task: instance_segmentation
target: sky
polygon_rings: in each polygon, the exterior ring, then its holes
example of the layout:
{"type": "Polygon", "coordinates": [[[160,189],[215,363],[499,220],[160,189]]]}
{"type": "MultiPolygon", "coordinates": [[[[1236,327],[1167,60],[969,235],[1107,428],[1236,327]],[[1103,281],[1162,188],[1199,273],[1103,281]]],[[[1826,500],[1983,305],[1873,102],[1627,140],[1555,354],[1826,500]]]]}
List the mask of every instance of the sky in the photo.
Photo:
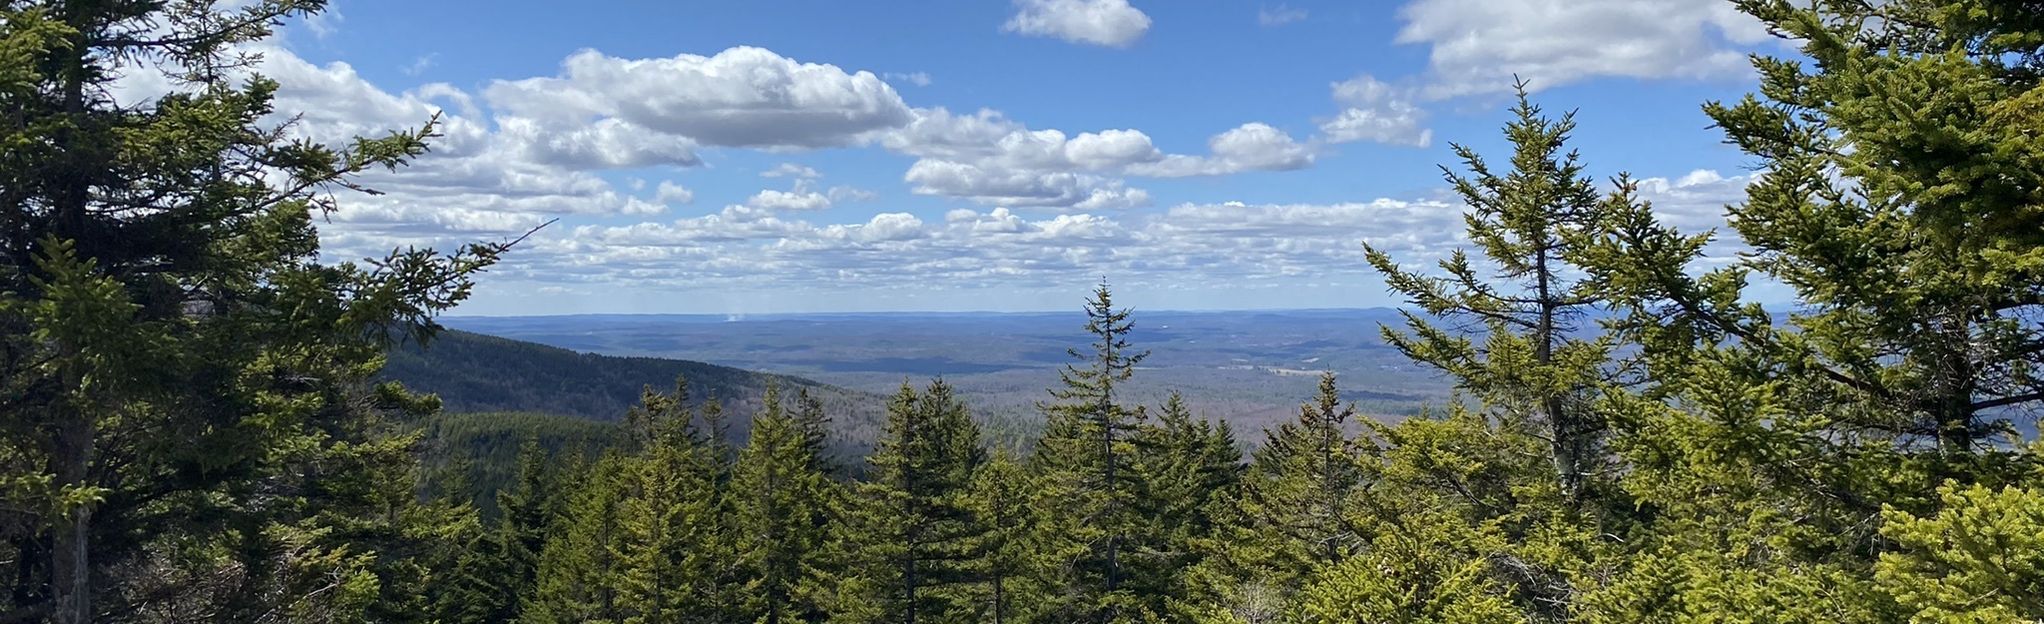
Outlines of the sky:
{"type": "MultiPolygon", "coordinates": [[[[401,2],[336,0],[327,14],[287,25],[259,47],[261,72],[279,82],[278,115],[297,114],[291,132],[327,142],[415,126],[439,114],[434,150],[407,168],[362,179],[382,195],[336,192],[341,209],[320,225],[329,260],[377,256],[393,248],[507,239],[550,220],[483,278],[459,315],[1072,310],[1103,276],[1126,304],[1151,309],[1366,307],[1398,304],[1362,259],[1366,241],[1409,263],[1429,262],[1461,244],[1461,205],[1449,195],[1440,166],[1457,166],[1451,144],[1464,144],[1502,165],[1514,76],[1529,81],[1535,102],[1553,114],[1576,110],[1574,144],[1599,180],[1628,171],[1667,220],[1692,231],[1722,226],[1723,205],[1740,199],[1753,161],[1726,144],[1700,110],[1705,101],[1741,98],[1756,82],[1746,54],[1787,49],[1727,3],[1711,0],[1467,0],[1339,1],[979,0],[628,2],[575,7],[534,0],[401,2]]],[[[142,98],[152,87],[140,77],[121,86],[123,98],[142,98]]],[[[1730,243],[1712,248],[1719,262],[1737,250],[1730,243]]]]}

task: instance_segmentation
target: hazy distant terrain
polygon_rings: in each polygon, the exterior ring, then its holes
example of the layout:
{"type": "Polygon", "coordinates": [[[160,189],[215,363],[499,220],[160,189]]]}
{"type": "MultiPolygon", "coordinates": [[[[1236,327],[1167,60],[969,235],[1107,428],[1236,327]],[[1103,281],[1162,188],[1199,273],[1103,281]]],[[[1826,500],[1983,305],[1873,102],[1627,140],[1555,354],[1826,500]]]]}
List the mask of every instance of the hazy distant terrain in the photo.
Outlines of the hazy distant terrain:
{"type": "MultiPolygon", "coordinates": [[[[940,375],[958,387],[984,416],[1025,416],[1057,379],[1057,367],[1071,360],[1065,349],[1084,346],[1083,316],[1073,313],[932,313],[785,315],[734,317],[702,315],[594,315],[530,317],[450,317],[443,320],[449,327],[576,350],[615,355],[676,358],[803,377],[856,390],[891,393],[905,378],[918,381],[940,375]]],[[[1312,394],[1320,370],[1338,372],[1346,395],[1373,416],[1396,418],[1448,396],[1448,385],[1430,371],[1414,366],[1379,339],[1378,323],[1399,321],[1395,310],[1371,309],[1231,312],[1137,312],[1134,344],[1152,351],[1130,395],[1146,403],[1156,403],[1172,388],[1183,392],[1196,409],[1253,429],[1288,414],[1312,394]]]]}

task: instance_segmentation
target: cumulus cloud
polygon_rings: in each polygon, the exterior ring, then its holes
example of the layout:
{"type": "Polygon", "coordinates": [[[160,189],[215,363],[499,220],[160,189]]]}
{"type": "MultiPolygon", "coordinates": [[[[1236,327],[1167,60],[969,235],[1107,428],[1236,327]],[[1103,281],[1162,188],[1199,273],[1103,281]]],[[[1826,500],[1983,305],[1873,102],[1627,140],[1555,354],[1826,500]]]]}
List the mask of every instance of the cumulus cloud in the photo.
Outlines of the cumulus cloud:
{"type": "Polygon", "coordinates": [[[794,191],[766,190],[759,191],[746,201],[745,206],[765,210],[800,211],[827,210],[832,204],[831,199],[822,193],[798,188],[794,191]]]}
{"type": "Polygon", "coordinates": [[[877,193],[869,190],[850,186],[833,186],[824,193],[834,202],[848,202],[869,201],[878,197],[877,193]]]}
{"type": "Polygon", "coordinates": [[[1147,205],[1150,196],[1144,190],[1127,188],[1118,180],[1074,172],[995,168],[950,161],[924,159],[913,164],[904,177],[916,194],[961,197],[980,203],[1012,206],[1053,207],[1081,209],[1121,208],[1147,205]]]}
{"type": "Polygon", "coordinates": [[[685,204],[692,203],[694,199],[694,191],[672,182],[663,180],[656,186],[655,201],[664,204],[685,204]]]}
{"type": "Polygon", "coordinates": [[[1069,42],[1114,47],[1127,47],[1139,39],[1149,28],[1151,21],[1147,15],[1130,5],[1127,0],[1014,0],[1018,11],[1002,27],[1003,31],[1029,36],[1058,38],[1069,42]]]}
{"type": "Polygon", "coordinates": [[[814,179],[822,176],[817,170],[807,166],[784,162],[770,169],[761,172],[760,177],[773,178],[787,177],[798,179],[814,179]]]}
{"type": "MultiPolygon", "coordinates": [[[[797,288],[909,288],[925,290],[1062,286],[1108,274],[1125,283],[1180,284],[1192,281],[1234,283],[1268,279],[1308,277],[1328,283],[1367,284],[1374,274],[1361,254],[1363,241],[1391,252],[1403,263],[1422,268],[1468,243],[1463,233],[1462,206],[1444,196],[1409,199],[1379,198],[1325,204],[1224,202],[1178,204],[1159,213],[1069,212],[1032,217],[1004,206],[949,210],[939,219],[888,211],[851,223],[819,224],[775,212],[735,205],[713,214],[654,223],[584,226],[539,240],[517,260],[535,275],[563,281],[629,284],[685,283],[694,288],[742,288],[770,275],[776,285],[797,288]]],[[[1723,203],[1737,200],[1750,178],[1703,170],[1682,175],[1642,178],[1639,193],[1671,223],[1688,230],[1715,226],[1723,203]]]]}
{"type": "MultiPolygon", "coordinates": [[[[335,257],[376,254],[401,245],[440,246],[520,233],[560,215],[590,215],[602,221],[553,228],[530,240],[496,274],[510,280],[630,284],[683,283],[702,288],[759,283],[765,278],[794,287],[839,284],[930,288],[1059,283],[1105,274],[1164,282],[1302,275],[1369,275],[1357,243],[1367,240],[1418,262],[1460,245],[1460,207],[1432,199],[1367,198],[1332,204],[1189,203],[1158,211],[1125,211],[1154,201],[1123,178],[1221,174],[1310,166],[1318,146],[1347,139],[1424,144],[1423,115],[1403,108],[1422,96],[1363,77],[1332,86],[1343,107],[1403,113],[1411,123],[1321,123],[1312,139],[1296,140],[1275,124],[1247,123],[1212,135],[1203,154],[1168,154],[1140,129],[1114,128],[1081,131],[1031,128],[990,109],[958,114],[939,108],[909,108],[873,74],[787,60],[764,50],[736,49],[713,56],[630,60],[580,52],[554,77],[496,83],[477,95],[443,83],[394,92],[373,85],[344,63],[312,64],[282,50],[267,51],[260,71],[280,80],[279,111],[306,113],[291,131],[322,142],[416,126],[437,113],[443,122],[433,151],[397,174],[375,172],[363,178],[380,196],[349,195],[321,233],[335,257]],[[792,182],[694,217],[655,216],[693,200],[696,193],[649,168],[703,166],[698,151],[730,146],[774,150],[831,145],[871,145],[915,159],[902,178],[916,194],[959,199],[972,207],[919,215],[888,208],[839,217],[848,202],[873,200],[875,192],[849,185],[822,186],[814,169],[790,163],[760,173],[792,182]],[[646,75],[649,67],[675,74],[686,90],[646,75]],[[795,121],[783,129],[761,120],[784,114],[795,121]],[[720,109],[681,112],[684,101],[720,109]]],[[[1723,204],[1738,200],[1750,178],[1702,171],[1641,180],[1641,191],[1670,222],[1694,231],[1719,225],[1723,204]]],[[[170,84],[115,84],[116,98],[152,97],[170,84]]]]}
{"type": "Polygon", "coordinates": [[[797,62],[762,48],[735,47],[709,57],[685,54],[669,58],[624,59],[585,49],[564,60],[560,76],[495,82],[484,91],[494,109],[551,124],[580,124],[594,118],[611,118],[647,130],[686,138],[705,145],[762,148],[814,148],[855,144],[867,133],[904,124],[910,119],[910,109],[887,83],[868,71],[849,73],[833,65],[797,62]]]}
{"type": "Polygon", "coordinates": [[[1314,151],[1277,128],[1263,123],[1248,123],[1209,138],[1207,155],[1168,154],[1157,148],[1149,135],[1135,129],[1108,129],[1070,135],[1055,129],[1034,130],[987,109],[967,116],[936,108],[918,110],[916,120],[882,140],[889,150],[921,157],[903,177],[917,194],[959,197],[982,203],[1015,206],[1076,208],[1141,206],[1148,202],[1148,191],[1127,187],[1119,176],[1174,177],[1235,174],[1247,171],[1299,169],[1314,163],[1314,151]]]}
{"type": "Polygon", "coordinates": [[[1430,98],[1508,91],[1514,74],[1531,81],[1534,88],[1548,88],[1595,77],[1668,78],[1722,78],[1747,76],[1751,70],[1741,46],[1751,46],[1769,37],[1761,25],[1728,2],[1691,0],[1414,0],[1399,12],[1404,23],[1396,38],[1397,42],[1429,45],[1430,98]]]}
{"type": "Polygon", "coordinates": [[[1136,174],[1163,177],[1176,177],[1200,175],[1220,175],[1259,170],[1293,170],[1310,166],[1314,161],[1314,153],[1309,147],[1299,143],[1283,131],[1264,123],[1248,123],[1212,137],[1208,144],[1211,155],[1206,157],[1176,155],[1130,167],[1129,171],[1136,174]]]}
{"type": "Polygon", "coordinates": [[[1413,100],[1408,90],[1392,86],[1367,75],[1332,84],[1333,99],[1344,108],[1335,116],[1322,122],[1319,127],[1322,139],[1329,143],[1367,142],[1425,147],[1431,143],[1431,131],[1424,126],[1425,113],[1413,100]]]}

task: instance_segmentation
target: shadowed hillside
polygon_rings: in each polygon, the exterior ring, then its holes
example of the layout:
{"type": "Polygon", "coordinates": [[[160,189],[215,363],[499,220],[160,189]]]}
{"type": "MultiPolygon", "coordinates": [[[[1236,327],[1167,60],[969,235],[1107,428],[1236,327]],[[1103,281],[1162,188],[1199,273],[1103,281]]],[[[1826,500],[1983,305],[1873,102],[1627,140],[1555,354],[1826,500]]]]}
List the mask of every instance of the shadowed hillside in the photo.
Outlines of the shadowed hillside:
{"type": "Polygon", "coordinates": [[[518,412],[557,414],[607,422],[620,420],[627,409],[639,402],[644,387],[670,392],[677,377],[685,377],[696,402],[714,397],[725,404],[735,437],[745,434],[747,417],[758,407],[769,381],[778,381],[788,397],[804,389],[822,401],[834,424],[835,440],[843,452],[857,454],[869,448],[878,431],[879,410],[886,400],[875,395],[836,387],[797,377],[762,373],[692,361],[645,357],[620,357],[582,353],[555,347],[449,329],[423,348],[413,343],[391,350],[381,377],[402,382],[410,390],[438,394],[447,413],[518,412]]]}

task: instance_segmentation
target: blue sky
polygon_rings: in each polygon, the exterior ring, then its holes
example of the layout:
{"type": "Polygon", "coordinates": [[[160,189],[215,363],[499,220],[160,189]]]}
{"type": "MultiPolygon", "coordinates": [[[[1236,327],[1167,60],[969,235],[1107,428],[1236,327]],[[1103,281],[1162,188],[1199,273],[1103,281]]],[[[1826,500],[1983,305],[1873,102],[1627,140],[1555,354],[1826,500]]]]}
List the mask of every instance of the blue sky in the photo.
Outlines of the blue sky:
{"type": "Polygon", "coordinates": [[[1725,145],[1698,110],[1703,101],[1740,97],[1753,83],[1744,53],[1784,49],[1727,5],[1709,0],[1406,0],[1402,2],[1167,2],[1139,0],[643,2],[570,10],[538,1],[397,3],[337,0],[328,16],[287,26],[259,69],[282,83],[279,110],[304,112],[296,131],[324,141],[414,124],[439,111],[448,123],[436,151],[406,171],[368,178],[385,196],[341,195],[342,210],[322,231],[335,257],[367,255],[399,245],[448,245],[507,236],[558,217],[485,281],[461,314],[664,313],[1067,309],[1102,275],[1116,282],[1125,302],[1148,308],[1356,307],[1395,304],[1360,259],[1363,240],[1420,263],[1457,245],[1460,207],[1444,195],[1437,165],[1452,163],[1449,142],[1465,143],[1500,160],[1511,75],[1532,80],[1538,102],[1552,111],[1580,110],[1575,143],[1599,177],[1630,170],[1672,222],[1710,228],[1747,183],[1746,158],[1725,145]]]}

